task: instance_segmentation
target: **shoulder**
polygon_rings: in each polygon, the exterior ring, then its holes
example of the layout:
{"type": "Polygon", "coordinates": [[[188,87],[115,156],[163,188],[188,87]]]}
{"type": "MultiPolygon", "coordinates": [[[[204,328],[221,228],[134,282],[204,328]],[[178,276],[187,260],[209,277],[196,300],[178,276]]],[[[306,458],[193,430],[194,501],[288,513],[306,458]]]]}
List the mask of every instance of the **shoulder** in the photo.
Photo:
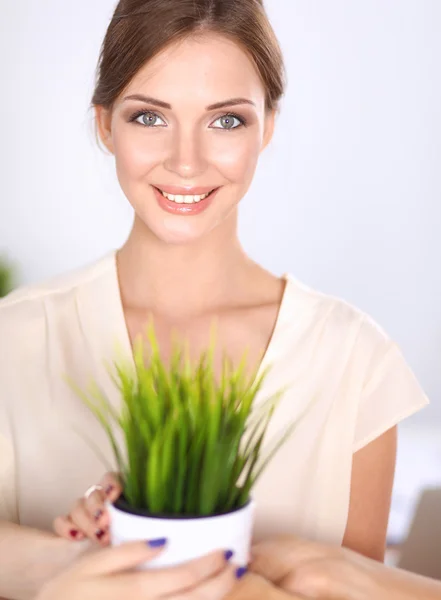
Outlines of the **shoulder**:
{"type": "MultiPolygon", "coordinates": [[[[324,398],[329,398],[336,410],[338,430],[341,434],[341,423],[338,419],[343,413],[355,427],[352,447],[355,452],[395,425],[401,420],[427,405],[428,400],[398,345],[372,316],[343,299],[319,292],[291,278],[292,306],[297,307],[297,319],[305,318],[307,323],[305,335],[301,336],[301,354],[308,357],[320,386],[323,382],[324,398]],[[333,383],[337,382],[339,394],[327,394],[333,383]]],[[[296,314],[292,313],[290,319],[295,320],[296,314]]]]}
{"type": "Polygon", "coordinates": [[[291,287],[291,296],[299,314],[305,314],[309,325],[309,334],[318,338],[333,347],[335,351],[350,351],[362,355],[366,362],[375,361],[393,346],[394,342],[385,330],[371,315],[340,297],[324,293],[299,281],[294,277],[288,274],[288,280],[291,287]]]}
{"type": "Polygon", "coordinates": [[[79,291],[92,287],[110,275],[114,266],[114,253],[111,253],[93,263],[52,278],[41,283],[20,287],[4,298],[0,300],[0,345],[4,348],[10,344],[13,339],[19,340],[24,333],[31,335],[42,323],[48,310],[56,312],[63,309],[76,296],[79,291]]]}

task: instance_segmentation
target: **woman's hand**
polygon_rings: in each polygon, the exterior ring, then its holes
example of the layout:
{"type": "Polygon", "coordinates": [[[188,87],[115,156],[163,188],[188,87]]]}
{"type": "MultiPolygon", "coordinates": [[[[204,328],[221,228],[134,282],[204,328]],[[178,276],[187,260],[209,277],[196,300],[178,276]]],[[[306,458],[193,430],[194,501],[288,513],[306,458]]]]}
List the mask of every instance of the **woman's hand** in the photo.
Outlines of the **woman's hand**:
{"type": "Polygon", "coordinates": [[[88,538],[104,547],[109,545],[110,541],[109,531],[110,519],[108,511],[106,509],[105,502],[109,501],[112,503],[118,499],[122,492],[122,487],[117,475],[113,473],[107,473],[98,486],[94,486],[93,490],[81,498],[76,502],[68,516],[57,517],[54,521],[54,527],[55,533],[64,538],[74,541],[80,541],[88,538]]]}
{"type": "Polygon", "coordinates": [[[254,545],[252,553],[251,571],[271,582],[285,592],[307,598],[319,598],[325,600],[367,600],[387,598],[382,587],[384,571],[388,571],[383,564],[361,556],[345,548],[314,543],[287,537],[254,545]]]}
{"type": "Polygon", "coordinates": [[[149,543],[135,542],[112,548],[102,549],[77,561],[74,566],[43,587],[35,600],[120,600],[125,597],[134,600],[151,600],[158,598],[173,600],[220,600],[226,596],[233,587],[236,580],[234,568],[229,565],[225,553],[217,552],[176,567],[147,571],[133,571],[137,566],[156,557],[161,550],[154,547],[157,542],[153,541],[149,543]]]}
{"type": "MultiPolygon", "coordinates": [[[[297,598],[329,600],[403,600],[441,600],[441,582],[409,573],[399,569],[388,568],[384,564],[365,557],[345,548],[309,542],[288,537],[258,544],[253,549],[253,557],[250,569],[253,573],[267,580],[280,590],[297,598]]],[[[233,593],[232,600],[247,600],[252,597],[245,594],[247,581],[246,577],[243,582],[233,593]]],[[[275,600],[279,597],[274,594],[274,590],[270,589],[265,593],[254,595],[262,599],[275,600]]]]}

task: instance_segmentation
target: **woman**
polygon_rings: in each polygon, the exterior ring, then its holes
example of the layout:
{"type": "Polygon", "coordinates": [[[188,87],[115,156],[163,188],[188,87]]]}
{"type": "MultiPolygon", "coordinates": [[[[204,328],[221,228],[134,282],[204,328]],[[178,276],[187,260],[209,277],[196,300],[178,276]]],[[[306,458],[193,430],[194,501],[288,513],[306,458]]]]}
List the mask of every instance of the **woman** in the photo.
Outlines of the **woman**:
{"type": "MultiPolygon", "coordinates": [[[[254,495],[258,504],[256,539],[283,532],[343,544],[373,558],[383,558],[395,458],[396,424],[428,403],[395,343],[367,316],[342,301],[311,290],[291,276],[276,277],[252,261],[242,249],[237,236],[237,207],[251,183],[260,154],[270,142],[283,87],[282,55],[260,0],[122,0],[117,7],[105,37],[93,101],[99,138],[115,159],[119,184],[135,212],[134,225],[124,246],[89,266],[45,284],[17,291],[0,304],[1,447],[0,510],[0,555],[8,548],[7,521],[22,525],[13,533],[17,548],[24,547],[23,525],[47,531],[57,515],[69,514],[73,501],[101,477],[104,465],[83,438],[89,438],[110,461],[111,451],[98,424],[65,383],[65,374],[82,386],[93,376],[118,407],[118,396],[103,363],[114,358],[115,342],[130,357],[133,341],[152,315],[165,361],[169,354],[172,329],[187,338],[195,357],[207,346],[213,318],[219,325],[219,357],[224,349],[234,361],[249,347],[250,368],[273,366],[261,394],[263,398],[286,385],[289,389],[275,415],[268,435],[275,434],[307,408],[308,415],[262,477],[254,495]]],[[[23,581],[19,550],[15,559],[17,590],[23,581]]],[[[97,527],[94,538],[102,540],[106,532],[97,527]]],[[[69,529],[73,540],[79,533],[74,522],[69,529]]]]}

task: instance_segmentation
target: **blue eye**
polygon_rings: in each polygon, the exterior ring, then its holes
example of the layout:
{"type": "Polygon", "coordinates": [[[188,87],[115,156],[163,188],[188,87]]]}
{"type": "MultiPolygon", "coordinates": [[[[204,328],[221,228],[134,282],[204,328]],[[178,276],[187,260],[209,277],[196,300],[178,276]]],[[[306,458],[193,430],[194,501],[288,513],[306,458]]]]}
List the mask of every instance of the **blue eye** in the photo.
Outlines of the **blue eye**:
{"type": "Polygon", "coordinates": [[[214,123],[220,122],[222,126],[213,128],[217,129],[230,130],[239,128],[240,127],[246,125],[245,120],[237,115],[233,114],[226,114],[219,118],[214,123]]]}
{"type": "Polygon", "coordinates": [[[151,111],[147,111],[143,110],[136,113],[130,118],[130,122],[136,122],[145,127],[151,128],[158,127],[162,127],[166,125],[162,118],[158,115],[151,111]],[[163,123],[158,123],[159,120],[163,123]]]}

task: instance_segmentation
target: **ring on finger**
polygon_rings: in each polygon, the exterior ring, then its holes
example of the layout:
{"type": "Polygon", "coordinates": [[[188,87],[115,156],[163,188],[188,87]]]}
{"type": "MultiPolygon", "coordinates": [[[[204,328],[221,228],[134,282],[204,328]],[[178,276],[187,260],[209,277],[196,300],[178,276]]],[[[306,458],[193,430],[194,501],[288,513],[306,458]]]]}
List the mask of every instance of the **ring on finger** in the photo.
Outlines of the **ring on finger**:
{"type": "Polygon", "coordinates": [[[99,485],[94,485],[87,489],[84,495],[84,497],[86,500],[94,493],[98,491],[102,491],[104,490],[103,486],[98,484],[99,485]]]}

